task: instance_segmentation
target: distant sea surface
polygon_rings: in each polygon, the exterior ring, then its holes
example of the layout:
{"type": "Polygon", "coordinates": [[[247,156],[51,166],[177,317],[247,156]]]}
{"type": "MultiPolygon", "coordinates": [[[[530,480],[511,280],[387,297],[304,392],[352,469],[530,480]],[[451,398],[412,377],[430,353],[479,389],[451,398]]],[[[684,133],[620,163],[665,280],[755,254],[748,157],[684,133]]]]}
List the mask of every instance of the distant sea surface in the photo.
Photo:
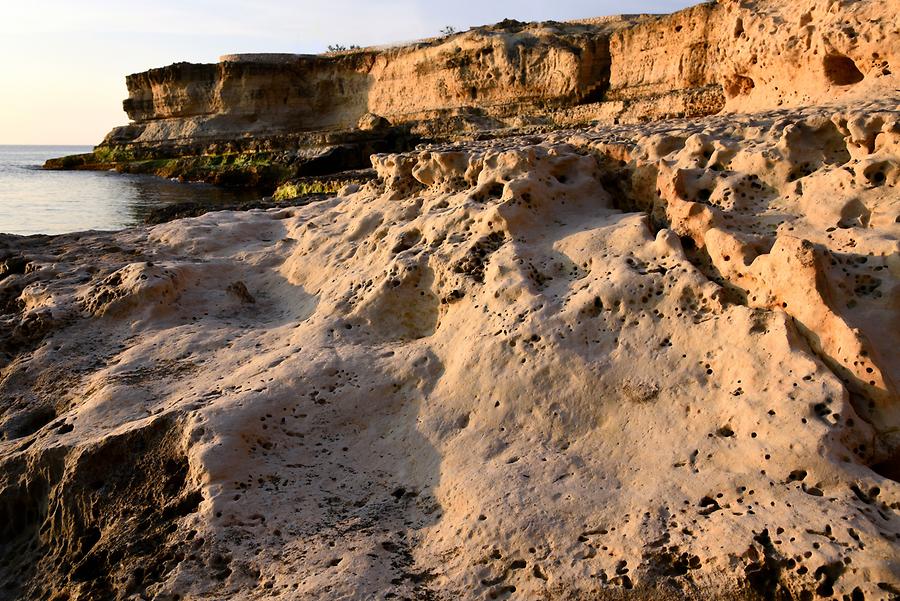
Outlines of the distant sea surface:
{"type": "Polygon", "coordinates": [[[163,205],[184,202],[203,202],[211,204],[248,200],[258,197],[254,192],[222,189],[210,185],[180,183],[153,176],[120,174],[112,172],[70,171],[45,171],[40,168],[47,159],[92,151],[90,146],[0,146],[0,233],[25,234],[56,234],[90,230],[116,230],[140,224],[150,210],[163,205]]]}

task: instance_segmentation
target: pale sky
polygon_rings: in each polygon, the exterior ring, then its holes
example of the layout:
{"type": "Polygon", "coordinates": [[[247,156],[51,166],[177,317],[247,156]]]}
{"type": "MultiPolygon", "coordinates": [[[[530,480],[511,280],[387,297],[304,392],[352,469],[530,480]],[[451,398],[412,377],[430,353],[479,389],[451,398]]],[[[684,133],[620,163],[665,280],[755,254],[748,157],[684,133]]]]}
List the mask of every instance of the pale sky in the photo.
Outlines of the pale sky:
{"type": "Polygon", "coordinates": [[[177,62],[215,62],[221,54],[248,52],[316,53],[324,51],[329,44],[372,45],[430,37],[449,25],[461,30],[510,18],[526,21],[561,20],[625,13],[668,13],[697,2],[689,0],[636,0],[627,3],[607,0],[454,0],[447,2],[420,0],[155,0],[139,2],[125,0],[0,0],[0,144],[97,144],[112,127],[128,123],[121,102],[127,96],[124,75],[177,62]]]}

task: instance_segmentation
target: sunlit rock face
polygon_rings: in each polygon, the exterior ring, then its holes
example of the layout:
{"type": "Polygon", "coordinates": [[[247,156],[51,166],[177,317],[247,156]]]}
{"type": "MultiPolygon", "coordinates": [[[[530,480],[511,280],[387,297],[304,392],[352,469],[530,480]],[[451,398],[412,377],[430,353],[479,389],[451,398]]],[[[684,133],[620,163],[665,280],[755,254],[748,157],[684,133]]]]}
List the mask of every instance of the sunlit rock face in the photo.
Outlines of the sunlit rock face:
{"type": "Polygon", "coordinates": [[[764,0],[749,2],[722,1],[702,4],[667,16],[633,15],[568,22],[523,23],[510,21],[404,45],[349,50],[321,55],[263,54],[224,55],[217,64],[180,63],[128,76],[124,107],[132,123],[113,129],[92,154],[48,161],[47,168],[111,169],[229,185],[274,187],[293,177],[318,176],[367,167],[369,154],[412,150],[417,144],[470,140],[594,124],[633,124],[662,119],[793,108],[835,101],[858,102],[900,87],[896,73],[898,30],[889,15],[900,9],[897,1],[764,0]]]}
{"type": "Polygon", "coordinates": [[[108,143],[159,144],[235,141],[244,136],[274,136],[305,131],[354,129],[367,112],[395,124],[417,124],[421,132],[449,134],[533,122],[550,124],[589,120],[636,122],[665,117],[700,116],[726,111],[762,110],[824,102],[842,96],[866,97],[872,89],[899,85],[892,69],[898,58],[896,23],[884,16],[900,10],[898,2],[767,1],[750,3],[722,0],[663,16],[629,16],[560,23],[527,24],[511,21],[458,34],[385,49],[362,49],[328,55],[225,55],[218,64],[197,65],[182,63],[129,76],[125,108],[134,125],[112,133],[108,143]]]}
{"type": "MultiPolygon", "coordinates": [[[[615,54],[653,31],[682,33],[692,46],[716,39],[718,59],[695,53],[688,83],[670,84],[675,53],[646,49],[647,96],[722,85],[720,115],[573,128],[431,145],[414,152],[373,154],[374,181],[302,207],[218,213],[120,232],[0,240],[0,598],[243,599],[894,599],[900,592],[900,460],[897,333],[900,329],[900,111],[890,63],[897,49],[888,3],[759,3],[752,19],[739,4],[705,5],[661,19],[640,19],[610,35],[610,94],[622,89],[615,54]],[[762,93],[788,79],[788,68],[807,73],[784,98],[762,93]],[[772,40],[745,69],[740,57],[767,32],[772,40]],[[753,79],[728,91],[723,73],[753,79]]],[[[440,45],[371,54],[374,66],[391,53],[435,52],[440,45]]],[[[378,130],[382,113],[367,105],[366,128],[378,130]]],[[[612,109],[642,106],[635,98],[612,109]]]]}

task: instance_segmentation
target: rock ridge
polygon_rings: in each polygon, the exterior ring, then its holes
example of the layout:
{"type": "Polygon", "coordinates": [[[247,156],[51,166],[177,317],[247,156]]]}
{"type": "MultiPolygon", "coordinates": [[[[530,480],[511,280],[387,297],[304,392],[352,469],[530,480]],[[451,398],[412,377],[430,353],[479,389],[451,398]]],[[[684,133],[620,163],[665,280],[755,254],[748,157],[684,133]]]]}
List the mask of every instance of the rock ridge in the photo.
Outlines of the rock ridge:
{"type": "Polygon", "coordinates": [[[0,284],[4,326],[26,342],[3,349],[0,496],[8,524],[0,564],[4,590],[14,597],[370,598],[713,599],[893,599],[900,590],[897,357],[893,350],[898,314],[900,112],[891,96],[859,103],[578,129],[438,145],[412,152],[373,155],[374,179],[305,205],[264,211],[222,212],[119,233],[0,239],[6,264],[0,284]]]}

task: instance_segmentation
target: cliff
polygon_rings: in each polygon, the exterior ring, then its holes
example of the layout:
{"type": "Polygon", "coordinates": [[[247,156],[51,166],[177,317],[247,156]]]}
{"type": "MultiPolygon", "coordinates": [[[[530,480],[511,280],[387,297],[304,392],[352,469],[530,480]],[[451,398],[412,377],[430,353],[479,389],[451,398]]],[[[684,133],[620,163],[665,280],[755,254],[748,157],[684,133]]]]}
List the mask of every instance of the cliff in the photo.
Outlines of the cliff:
{"type": "Polygon", "coordinates": [[[180,64],[127,77],[129,96],[123,106],[136,125],[113,133],[113,140],[141,144],[226,139],[330,129],[354,129],[368,112],[396,124],[423,121],[462,110],[480,109],[495,116],[537,112],[541,107],[578,104],[606,83],[609,73],[609,32],[629,22],[622,18],[603,25],[505,23],[429,42],[383,50],[362,50],[330,56],[256,55],[225,55],[217,65],[180,64]]]}
{"type": "MultiPolygon", "coordinates": [[[[720,108],[728,112],[761,110],[815,104],[849,96],[864,97],[866,92],[883,84],[897,86],[897,80],[889,66],[898,62],[898,44],[885,44],[884,40],[896,40],[900,34],[896,21],[884,18],[884,11],[899,7],[896,2],[879,3],[848,1],[816,1],[749,3],[736,0],[721,0],[715,3],[702,4],[652,22],[639,23],[613,35],[611,51],[613,57],[608,98],[639,103],[648,98],[687,93],[712,86],[720,90],[723,102],[720,108]]],[[[695,113],[706,113],[716,107],[695,107],[695,113]]],[[[631,115],[639,119],[646,107],[631,115]]]]}
{"type": "Polygon", "coordinates": [[[722,0],[664,16],[635,16],[588,20],[576,23],[504,23],[405,46],[323,55],[230,55],[213,65],[178,64],[128,76],[129,97],[123,105],[133,123],[113,130],[93,155],[48,163],[49,167],[86,167],[147,170],[202,179],[218,178],[217,169],[184,157],[248,154],[274,168],[267,181],[366,167],[371,152],[403,151],[422,141],[469,138],[481,131],[504,136],[531,125],[545,130],[588,123],[634,123],[665,118],[791,107],[866,96],[874,89],[900,85],[890,66],[898,61],[898,45],[883,42],[900,38],[895,22],[882,18],[882,6],[869,2],[834,2],[830,0],[776,1],[749,4],[722,0]],[[182,162],[158,164],[151,161],[176,158],[182,162]],[[322,155],[334,155],[322,168],[322,155]],[[309,159],[321,164],[304,168],[309,159]]]}

